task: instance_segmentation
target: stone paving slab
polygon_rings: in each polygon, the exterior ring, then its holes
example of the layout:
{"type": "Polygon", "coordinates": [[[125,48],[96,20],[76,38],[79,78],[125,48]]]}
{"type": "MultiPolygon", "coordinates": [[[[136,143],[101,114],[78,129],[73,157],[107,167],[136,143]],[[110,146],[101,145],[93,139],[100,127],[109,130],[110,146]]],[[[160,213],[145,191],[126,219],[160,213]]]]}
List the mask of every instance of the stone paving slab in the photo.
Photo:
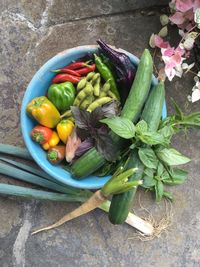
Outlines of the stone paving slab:
{"type": "MultiPolygon", "coordinates": [[[[158,239],[147,242],[134,240],[134,230],[126,225],[114,226],[110,224],[104,212],[97,210],[85,216],[68,223],[58,229],[35,236],[30,235],[31,229],[52,222],[77,206],[77,204],[56,203],[24,200],[18,198],[2,196],[0,198],[0,267],[38,267],[95,266],[158,267],[196,267],[200,265],[200,240],[199,236],[200,222],[200,212],[199,208],[200,194],[199,188],[200,184],[199,178],[200,168],[199,156],[200,146],[199,141],[200,133],[196,131],[191,131],[188,141],[182,134],[173,139],[175,147],[193,159],[186,167],[190,173],[188,180],[184,185],[169,190],[174,191],[175,199],[173,206],[173,226],[169,228],[169,232],[158,239]]],[[[149,37],[153,31],[157,32],[159,28],[159,21],[160,7],[154,8],[154,4],[163,6],[167,1],[74,1],[40,0],[35,2],[26,0],[16,1],[2,1],[0,9],[0,63],[0,136],[1,142],[23,146],[19,117],[22,98],[27,85],[38,68],[47,60],[62,50],[79,45],[94,44],[97,38],[101,37],[109,43],[125,49],[139,56],[147,45],[149,37]],[[140,11],[146,8],[154,10],[155,16],[142,16],[140,11]]],[[[186,99],[192,87],[192,77],[188,75],[182,82],[178,79],[166,84],[168,112],[172,112],[170,97],[174,98],[187,112],[199,110],[199,104],[187,104],[186,99]]],[[[139,205],[139,195],[142,195],[142,204],[149,209],[158,221],[165,213],[165,202],[158,206],[151,195],[140,191],[133,206],[136,213],[142,216],[147,216],[139,205]]],[[[0,181],[18,184],[23,184],[1,176],[0,181]]]]}

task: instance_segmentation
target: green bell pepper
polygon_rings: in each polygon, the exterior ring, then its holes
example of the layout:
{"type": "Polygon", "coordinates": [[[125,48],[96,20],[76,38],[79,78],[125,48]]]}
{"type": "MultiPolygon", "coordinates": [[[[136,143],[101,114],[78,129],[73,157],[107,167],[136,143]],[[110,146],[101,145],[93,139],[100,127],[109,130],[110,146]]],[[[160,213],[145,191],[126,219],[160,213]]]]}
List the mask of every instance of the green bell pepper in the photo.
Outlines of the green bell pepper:
{"type": "Polygon", "coordinates": [[[75,89],[72,83],[70,82],[66,82],[58,84],[53,84],[49,87],[48,92],[48,96],[49,100],[53,103],[60,112],[66,111],[67,110],[72,106],[75,99],[75,89]]]}

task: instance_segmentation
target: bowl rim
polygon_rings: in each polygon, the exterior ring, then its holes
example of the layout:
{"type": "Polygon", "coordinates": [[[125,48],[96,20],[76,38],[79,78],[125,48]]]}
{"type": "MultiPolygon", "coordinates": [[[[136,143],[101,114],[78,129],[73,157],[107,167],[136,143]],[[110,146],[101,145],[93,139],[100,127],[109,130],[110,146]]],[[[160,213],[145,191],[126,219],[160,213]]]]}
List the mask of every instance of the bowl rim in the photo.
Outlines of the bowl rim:
{"type": "MultiPolygon", "coordinates": [[[[80,180],[73,179],[68,181],[68,179],[65,179],[58,176],[43,163],[43,161],[40,161],[37,155],[31,149],[29,146],[29,142],[27,137],[25,125],[25,115],[23,111],[25,110],[25,101],[34,83],[41,75],[45,73],[49,66],[56,63],[61,58],[67,54],[73,53],[75,50],[79,50],[83,51],[88,52],[88,49],[96,49],[100,47],[97,45],[83,45],[64,50],[58,53],[54,56],[46,61],[36,72],[33,76],[26,89],[23,98],[21,106],[21,112],[20,117],[21,125],[21,129],[24,142],[29,152],[33,158],[36,163],[48,174],[55,179],[55,183],[57,181],[64,184],[75,187],[79,188],[90,189],[96,189],[100,188],[104,185],[105,181],[105,179],[99,180],[99,184],[95,185],[91,183],[87,185],[84,185],[84,179],[80,180]]],[[[133,54],[123,49],[112,46],[115,49],[128,55],[135,64],[139,64],[139,58],[138,58],[133,54]]],[[[166,101],[163,106],[162,117],[166,118],[167,114],[166,101]]],[[[152,77],[152,85],[156,85],[158,82],[154,75],[152,77]]],[[[108,177],[107,175],[105,178],[108,177]]]]}

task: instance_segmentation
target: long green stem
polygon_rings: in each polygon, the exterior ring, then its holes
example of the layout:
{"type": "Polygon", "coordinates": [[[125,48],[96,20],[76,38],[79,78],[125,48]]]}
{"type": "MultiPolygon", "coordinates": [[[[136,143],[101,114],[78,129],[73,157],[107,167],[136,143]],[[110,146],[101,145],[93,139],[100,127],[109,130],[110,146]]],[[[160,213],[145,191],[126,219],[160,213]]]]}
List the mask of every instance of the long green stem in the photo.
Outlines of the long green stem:
{"type": "Polygon", "coordinates": [[[86,196],[80,196],[73,194],[63,194],[38,190],[24,187],[12,185],[4,184],[0,183],[0,194],[4,195],[8,195],[22,197],[34,199],[45,200],[57,201],[76,202],[84,202],[89,198],[86,196]]]}
{"type": "Polygon", "coordinates": [[[56,191],[63,193],[70,193],[74,194],[75,192],[78,193],[78,192],[81,193],[81,190],[73,188],[62,186],[51,181],[49,181],[43,178],[27,172],[8,165],[6,164],[0,163],[0,173],[11,177],[17,179],[30,183],[34,184],[56,191]]]}
{"type": "Polygon", "coordinates": [[[0,161],[1,160],[12,165],[17,167],[25,171],[27,171],[31,173],[46,179],[53,181],[55,181],[55,179],[51,177],[46,173],[40,169],[39,169],[35,167],[30,166],[17,161],[14,161],[4,157],[0,157],[0,161]]]}
{"type": "Polygon", "coordinates": [[[13,156],[22,158],[24,159],[33,160],[33,159],[27,149],[14,146],[13,145],[3,144],[0,143],[0,153],[4,153],[9,155],[13,155],[13,156]]]}

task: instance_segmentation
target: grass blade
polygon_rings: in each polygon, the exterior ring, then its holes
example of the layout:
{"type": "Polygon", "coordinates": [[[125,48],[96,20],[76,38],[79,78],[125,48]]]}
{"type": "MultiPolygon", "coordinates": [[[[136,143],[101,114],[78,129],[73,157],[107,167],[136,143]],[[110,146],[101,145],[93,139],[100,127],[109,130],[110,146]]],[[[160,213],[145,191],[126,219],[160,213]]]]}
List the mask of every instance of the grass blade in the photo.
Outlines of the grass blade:
{"type": "Polygon", "coordinates": [[[19,169],[8,165],[9,164],[4,164],[0,162],[0,173],[11,177],[17,179],[43,187],[56,191],[63,193],[76,194],[81,194],[85,193],[85,191],[78,189],[65,187],[55,183],[51,181],[46,180],[40,177],[35,175],[19,169]]]}
{"type": "Polygon", "coordinates": [[[76,196],[68,194],[63,194],[50,192],[39,190],[23,187],[19,186],[4,184],[0,183],[0,194],[6,195],[10,195],[14,196],[23,197],[34,199],[46,200],[57,201],[76,202],[85,202],[88,198],[89,197],[80,196],[76,196]]]}
{"type": "Polygon", "coordinates": [[[5,144],[0,143],[0,153],[4,153],[10,155],[11,155],[25,159],[32,160],[33,162],[33,159],[27,149],[18,147],[16,146],[5,144]]]}

